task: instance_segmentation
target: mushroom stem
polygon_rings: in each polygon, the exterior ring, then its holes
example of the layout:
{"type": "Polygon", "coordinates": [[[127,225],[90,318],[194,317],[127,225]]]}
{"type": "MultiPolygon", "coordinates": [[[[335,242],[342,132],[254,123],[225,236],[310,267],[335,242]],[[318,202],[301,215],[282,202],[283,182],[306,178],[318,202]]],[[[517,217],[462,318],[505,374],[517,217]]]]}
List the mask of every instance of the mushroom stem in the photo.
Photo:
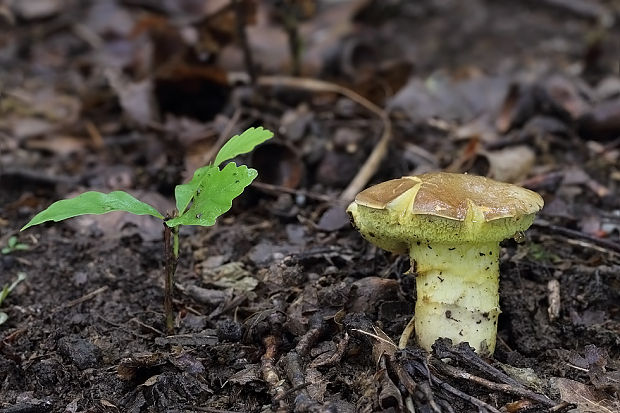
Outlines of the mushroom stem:
{"type": "Polygon", "coordinates": [[[415,310],[415,327],[418,343],[429,351],[435,340],[441,337],[450,338],[454,343],[467,342],[480,354],[489,355],[493,353],[496,342],[497,319],[500,312],[498,288],[499,280],[499,246],[498,242],[472,243],[436,243],[419,241],[412,244],[410,251],[412,270],[416,275],[417,299],[415,310]]]}

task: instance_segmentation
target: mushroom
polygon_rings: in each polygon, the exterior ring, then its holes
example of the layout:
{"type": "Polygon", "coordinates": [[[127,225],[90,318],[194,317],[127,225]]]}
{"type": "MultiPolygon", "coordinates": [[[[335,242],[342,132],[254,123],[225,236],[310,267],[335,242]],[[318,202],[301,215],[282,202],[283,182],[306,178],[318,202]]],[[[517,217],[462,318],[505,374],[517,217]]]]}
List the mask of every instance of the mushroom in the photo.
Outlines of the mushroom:
{"type": "Polygon", "coordinates": [[[531,225],[536,213],[543,207],[543,200],[539,194],[521,187],[474,175],[435,172],[386,181],[360,192],[347,209],[353,225],[367,240],[383,249],[396,253],[410,253],[411,270],[416,276],[417,299],[415,309],[415,329],[418,344],[429,351],[437,338],[451,338],[453,343],[467,342],[480,354],[491,355],[495,349],[499,303],[499,241],[519,235],[531,225]]]}

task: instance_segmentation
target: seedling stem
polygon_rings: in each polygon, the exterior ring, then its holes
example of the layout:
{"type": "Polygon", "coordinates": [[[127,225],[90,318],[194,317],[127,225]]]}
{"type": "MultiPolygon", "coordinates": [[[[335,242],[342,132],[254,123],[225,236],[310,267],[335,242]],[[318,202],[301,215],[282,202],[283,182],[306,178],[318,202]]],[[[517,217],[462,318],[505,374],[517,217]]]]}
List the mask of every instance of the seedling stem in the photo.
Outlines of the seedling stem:
{"type": "MultiPolygon", "coordinates": [[[[173,308],[174,278],[179,255],[179,241],[178,236],[179,230],[179,226],[169,227],[164,221],[164,256],[165,260],[164,267],[164,308],[167,332],[171,335],[174,331],[175,323],[175,318],[173,308]]],[[[176,216],[176,209],[173,214],[170,218],[176,216]]]]}

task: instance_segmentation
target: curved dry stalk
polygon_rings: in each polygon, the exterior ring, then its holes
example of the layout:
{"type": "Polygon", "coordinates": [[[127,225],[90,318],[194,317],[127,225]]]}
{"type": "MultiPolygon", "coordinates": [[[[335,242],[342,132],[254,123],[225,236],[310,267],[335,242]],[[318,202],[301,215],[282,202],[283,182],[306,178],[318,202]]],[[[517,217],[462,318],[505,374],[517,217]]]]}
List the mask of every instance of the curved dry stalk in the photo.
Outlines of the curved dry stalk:
{"type": "Polygon", "coordinates": [[[387,153],[388,144],[392,136],[392,124],[387,112],[366,98],[360,95],[352,90],[334,83],[316,79],[295,77],[279,76],[262,76],[258,78],[257,84],[261,86],[280,86],[296,88],[320,92],[329,92],[341,94],[362,106],[380,118],[383,124],[383,130],[380,138],[370,154],[356,175],[345,189],[339,196],[339,200],[344,204],[353,200],[356,194],[364,188],[376,172],[381,162],[387,153]]]}

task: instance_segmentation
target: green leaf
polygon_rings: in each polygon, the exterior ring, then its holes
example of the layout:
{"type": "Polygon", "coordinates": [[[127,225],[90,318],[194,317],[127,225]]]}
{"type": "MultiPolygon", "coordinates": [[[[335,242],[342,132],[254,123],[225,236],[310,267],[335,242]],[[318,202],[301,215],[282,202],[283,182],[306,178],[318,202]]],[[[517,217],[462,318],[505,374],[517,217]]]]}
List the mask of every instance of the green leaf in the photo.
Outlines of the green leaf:
{"type": "Polygon", "coordinates": [[[14,248],[17,243],[17,238],[16,236],[12,236],[8,239],[8,243],[7,244],[10,249],[14,248]]]}
{"type": "Polygon", "coordinates": [[[185,213],[178,217],[165,221],[169,227],[174,227],[180,225],[193,225],[210,226],[214,224],[216,219],[231,208],[232,200],[241,194],[243,191],[258,175],[257,171],[244,165],[238,166],[234,163],[229,163],[221,170],[216,167],[209,168],[202,176],[196,187],[196,192],[192,205],[185,213]]]}
{"type": "Polygon", "coordinates": [[[5,284],[0,292],[0,306],[6,298],[10,292],[9,285],[7,284],[6,286],[5,284]]]}
{"type": "Polygon", "coordinates": [[[208,165],[196,170],[192,179],[188,183],[175,186],[175,193],[176,205],[179,215],[183,215],[187,207],[196,193],[199,184],[204,178],[210,169],[215,167],[208,165]]]}
{"type": "Polygon", "coordinates": [[[196,170],[193,177],[188,183],[176,186],[175,191],[176,206],[180,217],[184,215],[185,211],[196,194],[199,185],[210,172],[212,168],[216,169],[220,164],[237,156],[251,151],[257,145],[273,137],[273,133],[260,127],[256,128],[250,128],[240,135],[233,136],[220,150],[217,155],[214,164],[202,167],[196,170]]]}
{"type": "Polygon", "coordinates": [[[19,283],[23,281],[26,277],[25,273],[19,271],[17,279],[10,285],[4,285],[4,286],[0,292],[0,305],[1,305],[8,295],[19,283]]]}
{"type": "Polygon", "coordinates": [[[220,165],[220,164],[237,156],[252,151],[254,147],[273,137],[273,132],[272,132],[261,127],[256,128],[249,128],[240,135],[235,135],[225,143],[218,153],[214,162],[215,167],[220,165]]]}
{"type": "Polygon", "coordinates": [[[139,215],[151,215],[163,220],[163,216],[153,207],[145,203],[138,200],[128,193],[121,191],[115,191],[108,194],[94,191],[89,191],[70,199],[62,200],[56,202],[51,205],[45,210],[36,215],[33,219],[22,228],[21,231],[38,224],[49,221],[53,221],[58,222],[76,216],[90,214],[103,214],[114,211],[123,211],[139,215]]]}

